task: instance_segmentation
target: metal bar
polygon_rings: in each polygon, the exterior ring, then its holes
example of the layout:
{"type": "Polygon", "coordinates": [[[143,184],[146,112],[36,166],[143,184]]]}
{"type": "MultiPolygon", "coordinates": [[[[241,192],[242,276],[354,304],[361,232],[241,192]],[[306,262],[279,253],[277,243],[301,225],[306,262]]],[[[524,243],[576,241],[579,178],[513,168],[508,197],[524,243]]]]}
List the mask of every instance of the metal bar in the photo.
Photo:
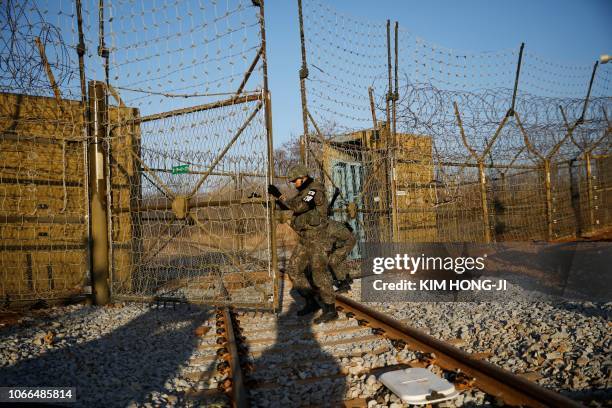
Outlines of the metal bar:
{"type": "Polygon", "coordinates": [[[410,327],[395,319],[343,295],[336,295],[336,304],[346,311],[351,311],[359,318],[363,318],[370,322],[370,326],[385,329],[385,337],[405,340],[412,347],[424,352],[433,352],[436,356],[436,364],[447,370],[455,371],[459,369],[471,377],[475,378],[477,387],[486,393],[502,399],[506,404],[518,406],[545,407],[581,407],[578,403],[500,368],[488,362],[475,358],[468,353],[420,331],[410,327]]]}
{"type": "Polygon", "coordinates": [[[520,71],[522,63],[522,59],[524,47],[525,43],[521,43],[518,60],[515,78],[514,88],[513,93],[511,106],[508,111],[506,115],[507,116],[514,116],[515,111],[514,111],[517,92],[520,74],[520,71]]]}
{"type": "Polygon", "coordinates": [[[309,138],[308,139],[309,131],[307,113],[307,99],[305,82],[308,77],[308,69],[306,57],[303,17],[302,0],[298,0],[298,10],[299,22],[300,40],[302,65],[299,72],[300,80],[300,87],[302,111],[303,127],[303,134],[300,140],[300,159],[301,163],[307,166],[308,164],[308,159],[307,154],[309,138]]]}
{"type": "Polygon", "coordinates": [[[246,128],[262,107],[262,102],[260,102],[255,108],[254,110],[243,124],[238,130],[234,136],[221,152],[217,156],[206,172],[188,195],[188,197],[192,197],[196,194],[198,190],[207,179],[212,171],[225,155],[246,128]]]}
{"type": "Polygon", "coordinates": [[[590,97],[592,86],[596,73],[599,62],[600,61],[596,61],[593,67],[592,73],[590,79],[588,88],[587,93],[580,118],[578,119],[577,123],[582,123],[584,120],[584,118],[590,97]]]}
{"type": "Polygon", "coordinates": [[[388,79],[388,86],[386,98],[386,102],[387,128],[390,129],[391,127],[390,102],[392,98],[392,91],[393,87],[392,82],[392,75],[391,52],[390,25],[390,20],[387,20],[386,28],[387,40],[387,57],[388,79]]]}
{"type": "Polygon", "coordinates": [[[85,216],[72,215],[57,215],[55,214],[50,216],[45,215],[37,216],[18,215],[14,216],[8,215],[4,215],[0,216],[0,220],[4,223],[22,223],[33,222],[37,223],[62,224],[81,224],[85,222],[85,216]]]}
{"type": "Polygon", "coordinates": [[[398,23],[396,20],[394,28],[394,52],[395,56],[394,63],[394,76],[395,88],[392,97],[392,147],[391,164],[392,174],[391,185],[392,207],[392,218],[393,232],[395,240],[399,240],[398,210],[397,187],[397,172],[396,157],[398,145],[397,128],[397,107],[396,107],[398,96],[398,47],[398,23]]]}
{"type": "Polygon", "coordinates": [[[118,92],[114,87],[109,84],[107,85],[110,93],[116,101],[119,107],[125,107],[125,105],[120,96],[118,92]]]}
{"type": "MultiPolygon", "coordinates": [[[[194,113],[217,108],[230,106],[255,101],[259,101],[263,98],[260,93],[254,93],[241,96],[237,96],[224,100],[199,105],[191,107],[183,108],[151,115],[141,117],[141,118],[130,121],[136,123],[143,123],[155,120],[158,120],[187,114],[194,113]]],[[[123,124],[119,124],[120,127],[123,124]]]]}
{"type": "Polygon", "coordinates": [[[396,117],[397,119],[396,110],[396,104],[399,97],[399,92],[398,69],[398,23],[396,20],[394,28],[394,80],[395,86],[393,94],[392,104],[393,116],[393,125],[394,147],[398,144],[396,129],[396,117]]]}
{"type": "Polygon", "coordinates": [[[373,125],[373,129],[374,131],[378,131],[378,124],[376,116],[375,105],[373,94],[373,90],[372,87],[368,87],[368,92],[369,96],[371,113],[372,117],[373,125]]]}
{"type": "Polygon", "coordinates": [[[168,237],[168,239],[163,242],[155,252],[149,253],[147,257],[138,265],[141,268],[151,263],[151,261],[165,249],[168,245],[171,242],[185,229],[186,223],[175,225],[176,218],[172,218],[163,232],[159,234],[157,238],[150,247],[148,251],[152,251],[155,246],[161,241],[163,236],[174,226],[180,227],[168,237]]]}
{"type": "Polygon", "coordinates": [[[56,82],[52,71],[46,55],[45,49],[39,37],[35,37],[34,40],[38,48],[41,59],[51,86],[54,93],[55,98],[58,104],[58,106],[62,112],[64,111],[62,103],[61,94],[56,82]]]}
{"type": "MultiPolygon", "coordinates": [[[[62,180],[33,179],[25,178],[4,178],[4,176],[0,176],[2,179],[2,184],[6,185],[9,184],[30,184],[48,186],[63,186],[62,180]]],[[[66,187],[84,187],[83,181],[66,181],[66,187]]]]}
{"type": "Polygon", "coordinates": [[[487,154],[488,154],[494,143],[500,134],[508,119],[508,116],[504,116],[504,117],[501,121],[492,138],[485,148],[481,156],[481,159],[484,160],[487,154]]]}
{"type": "Polygon", "coordinates": [[[546,207],[547,225],[547,238],[550,242],[553,238],[553,227],[552,204],[552,193],[551,184],[550,165],[550,161],[547,157],[543,162],[544,166],[545,186],[546,207]]]}
{"type": "Polygon", "coordinates": [[[472,148],[469,144],[465,135],[463,125],[460,114],[459,112],[457,103],[454,101],[453,103],[455,114],[460,132],[461,137],[464,145],[472,156],[478,161],[480,161],[480,157],[478,155],[472,148]]]}
{"type": "MultiPolygon", "coordinates": [[[[254,204],[265,206],[268,202],[267,200],[257,199],[247,201],[243,200],[212,200],[200,197],[194,197],[189,200],[188,208],[198,208],[221,207],[225,207],[235,205],[256,205],[254,204]]],[[[138,212],[159,211],[172,211],[172,201],[168,199],[161,199],[156,201],[153,203],[144,203],[139,206],[137,210],[138,212]]],[[[128,207],[123,208],[115,208],[113,213],[118,214],[135,210],[128,207]]]]}
{"type": "Polygon", "coordinates": [[[518,113],[516,111],[515,114],[515,119],[519,128],[520,131],[523,136],[525,144],[528,150],[535,155],[542,161],[546,160],[546,158],[536,150],[530,141],[528,135],[523,126],[518,113]]]}
{"type": "MultiPolygon", "coordinates": [[[[237,179],[239,177],[244,176],[261,177],[266,178],[268,174],[249,173],[245,173],[239,172],[235,173],[229,172],[211,172],[210,174],[211,176],[230,177],[233,179],[237,179]]],[[[173,169],[151,168],[148,169],[151,171],[163,173],[172,173],[173,169]]],[[[188,174],[206,174],[206,171],[194,171],[190,169],[188,174]]]]}
{"type": "Polygon", "coordinates": [[[564,110],[562,106],[558,105],[565,125],[569,134],[570,139],[575,146],[582,151],[583,151],[583,147],[579,145],[573,136],[573,131],[576,126],[577,126],[578,122],[577,120],[574,124],[575,125],[570,125],[564,110]]]}
{"type": "Polygon", "coordinates": [[[393,186],[395,175],[392,158],[393,152],[393,145],[391,141],[393,137],[392,126],[392,116],[390,103],[393,98],[392,93],[393,86],[392,77],[391,49],[390,26],[390,20],[387,20],[386,28],[387,52],[387,61],[388,85],[386,97],[386,136],[385,141],[387,154],[386,155],[386,177],[387,181],[386,196],[386,201],[389,207],[388,214],[390,219],[389,228],[389,242],[393,242],[397,236],[395,232],[396,228],[395,204],[396,198],[393,186]]]}
{"type": "Polygon", "coordinates": [[[5,251],[17,252],[36,251],[57,251],[78,250],[80,249],[85,250],[89,247],[84,243],[77,244],[71,243],[69,244],[60,244],[38,245],[34,244],[30,245],[0,245],[0,252],[5,251]]]}
{"type": "Polygon", "coordinates": [[[232,403],[235,408],[244,408],[249,407],[248,396],[248,392],[245,385],[238,353],[238,347],[235,336],[230,311],[228,308],[223,308],[223,317],[225,328],[225,334],[228,342],[226,343],[229,354],[229,361],[232,378],[232,384],[231,388],[232,398],[232,403]]]}
{"type": "Polygon", "coordinates": [[[252,73],[256,66],[261,56],[263,51],[263,47],[261,47],[258,51],[252,63],[245,74],[243,79],[236,92],[237,96],[241,94],[252,73]]]}
{"type": "Polygon", "coordinates": [[[146,171],[149,174],[156,180],[158,184],[152,183],[162,191],[169,199],[172,199],[176,196],[155,173],[151,170],[149,168],[139,156],[133,151],[131,147],[127,150],[140,164],[146,171]]]}
{"type": "MultiPolygon", "coordinates": [[[[113,296],[113,301],[120,301],[144,303],[163,302],[163,301],[197,305],[204,305],[221,307],[232,306],[235,301],[220,301],[211,299],[207,300],[190,299],[171,297],[157,296],[133,295],[117,294],[113,296]]],[[[266,302],[261,303],[240,303],[240,310],[249,310],[256,311],[254,310],[269,311],[270,309],[270,304],[266,302]]]]}
{"type": "Polygon", "coordinates": [[[486,176],[483,163],[481,160],[479,163],[479,174],[480,188],[481,200],[482,212],[484,235],[484,239],[485,243],[491,243],[491,233],[489,217],[487,196],[486,185],[486,176]]]}
{"type": "Polygon", "coordinates": [[[107,214],[106,174],[104,162],[108,159],[104,155],[103,141],[105,133],[105,126],[107,122],[105,115],[107,111],[105,107],[105,87],[103,83],[92,80],[89,85],[90,121],[92,141],[89,147],[89,166],[91,221],[91,230],[90,241],[92,257],[91,266],[93,303],[101,305],[106,304],[110,300],[109,277],[109,248],[107,214]]]}
{"type": "MultiPolygon", "coordinates": [[[[309,144],[308,146],[309,152],[312,153],[313,158],[321,170],[325,177],[327,177],[332,185],[340,191],[339,195],[342,199],[346,199],[342,193],[342,190],[336,185],[333,179],[329,173],[328,173],[323,164],[318,158],[317,155],[313,153],[309,144]]],[[[317,125],[313,117],[309,111],[306,112],[308,116],[315,129],[315,135],[317,136],[318,140],[322,145],[326,145],[326,141],[324,140],[323,135],[317,125]]]]}
{"type": "MultiPolygon", "coordinates": [[[[274,184],[275,173],[274,168],[274,155],[271,96],[269,92],[267,62],[267,48],[265,24],[265,4],[264,0],[259,0],[260,14],[259,18],[260,24],[262,66],[263,76],[265,120],[267,140],[267,185],[274,184]]],[[[275,206],[271,200],[267,205],[268,231],[268,244],[270,252],[270,267],[273,277],[273,306],[275,310],[280,309],[280,277],[278,267],[276,237],[276,227],[275,206]]]]}
{"type": "Polygon", "coordinates": [[[588,231],[592,231],[595,227],[594,214],[593,195],[592,170],[590,150],[589,152],[585,152],[586,182],[587,180],[587,192],[588,214],[589,220],[588,231]]]}
{"type": "Polygon", "coordinates": [[[202,231],[216,240],[214,241],[198,244],[210,247],[218,250],[226,256],[238,271],[240,276],[244,280],[242,281],[249,284],[257,291],[262,294],[264,299],[265,299],[267,292],[263,289],[252,280],[248,278],[248,274],[247,273],[238,259],[216,242],[223,242],[224,238],[207,229],[201,221],[194,214],[190,213],[189,216],[202,231]]]}

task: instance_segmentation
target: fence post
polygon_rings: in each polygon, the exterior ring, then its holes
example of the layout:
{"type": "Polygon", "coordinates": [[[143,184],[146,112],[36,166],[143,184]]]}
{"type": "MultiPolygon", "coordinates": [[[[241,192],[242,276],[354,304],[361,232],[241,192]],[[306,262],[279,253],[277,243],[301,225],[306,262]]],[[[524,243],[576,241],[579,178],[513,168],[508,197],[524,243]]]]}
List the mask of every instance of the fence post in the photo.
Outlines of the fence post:
{"type": "Polygon", "coordinates": [[[104,142],[107,122],[106,113],[106,89],[104,83],[96,81],[89,81],[89,108],[90,116],[89,120],[91,140],[89,140],[88,152],[89,158],[89,202],[91,210],[89,240],[91,254],[92,298],[94,304],[101,305],[108,303],[110,299],[109,278],[109,256],[107,200],[106,189],[107,184],[106,175],[106,158],[104,142]]]}
{"type": "Polygon", "coordinates": [[[309,149],[309,142],[308,138],[309,132],[307,110],[307,104],[306,87],[305,82],[308,77],[308,69],[306,57],[305,40],[303,22],[303,15],[302,0],[298,0],[298,10],[300,35],[301,53],[302,65],[299,72],[300,82],[301,103],[302,107],[303,130],[303,134],[300,140],[300,159],[301,163],[307,166],[308,164],[308,160],[307,153],[309,149]]]}
{"type": "Polygon", "coordinates": [[[585,154],[586,178],[587,184],[586,182],[587,194],[588,216],[589,222],[587,228],[587,232],[591,232],[595,229],[593,196],[592,176],[591,153],[590,151],[586,151],[585,154]]]}
{"type": "Polygon", "coordinates": [[[491,243],[491,236],[489,216],[488,209],[487,201],[486,182],[486,176],[484,166],[484,162],[479,159],[478,163],[480,186],[481,199],[484,235],[484,239],[485,243],[491,243]]]}
{"type": "Polygon", "coordinates": [[[387,204],[389,208],[388,214],[390,219],[389,222],[389,242],[393,242],[399,238],[397,232],[397,221],[396,212],[397,208],[396,201],[396,187],[395,185],[396,175],[394,159],[395,149],[395,126],[393,114],[391,108],[391,102],[393,102],[393,81],[392,76],[390,24],[390,20],[387,20],[386,32],[387,34],[387,47],[388,87],[388,91],[386,97],[386,129],[387,133],[385,138],[387,157],[386,156],[387,166],[387,178],[388,182],[387,195],[387,204]]]}
{"type": "Polygon", "coordinates": [[[545,188],[546,206],[547,228],[547,240],[551,241],[553,237],[553,219],[552,210],[553,206],[552,199],[551,183],[550,162],[550,158],[545,158],[543,161],[544,166],[545,178],[545,188]]]}
{"type": "MultiPolygon", "coordinates": [[[[260,14],[260,25],[261,37],[263,84],[264,98],[265,121],[267,140],[268,184],[273,184],[275,176],[274,171],[274,157],[273,142],[272,119],[272,107],[271,96],[268,85],[268,81],[266,39],[265,23],[264,0],[259,0],[260,14]]],[[[281,306],[280,301],[280,276],[278,271],[277,256],[276,234],[275,205],[273,201],[269,201],[267,207],[268,227],[269,231],[268,236],[268,244],[271,254],[270,264],[273,275],[273,295],[274,309],[278,311],[281,306]]],[[[300,16],[301,14],[301,3],[300,5],[300,16]]]]}

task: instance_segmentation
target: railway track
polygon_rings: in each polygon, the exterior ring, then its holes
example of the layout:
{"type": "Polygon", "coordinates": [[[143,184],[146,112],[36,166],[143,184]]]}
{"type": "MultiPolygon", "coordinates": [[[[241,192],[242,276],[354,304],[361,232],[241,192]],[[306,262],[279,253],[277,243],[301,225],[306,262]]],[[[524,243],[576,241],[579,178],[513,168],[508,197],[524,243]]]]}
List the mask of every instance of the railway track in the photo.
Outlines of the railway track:
{"type": "Polygon", "coordinates": [[[209,334],[205,349],[216,354],[216,372],[207,374],[217,378],[217,389],[207,389],[192,393],[191,399],[204,401],[212,395],[225,395],[225,400],[217,400],[219,405],[242,407],[300,406],[369,407],[380,405],[400,407],[402,402],[376,380],[384,372],[411,367],[425,367],[452,382],[461,393],[459,400],[470,406],[479,406],[483,404],[540,407],[580,407],[578,403],[482,360],[482,356],[469,354],[410,327],[386,315],[344,296],[338,296],[336,304],[340,317],[337,321],[319,325],[312,325],[312,318],[297,318],[295,312],[302,306],[292,299],[287,288],[284,293],[285,300],[281,314],[234,310],[226,308],[216,310],[215,332],[209,334]]]}

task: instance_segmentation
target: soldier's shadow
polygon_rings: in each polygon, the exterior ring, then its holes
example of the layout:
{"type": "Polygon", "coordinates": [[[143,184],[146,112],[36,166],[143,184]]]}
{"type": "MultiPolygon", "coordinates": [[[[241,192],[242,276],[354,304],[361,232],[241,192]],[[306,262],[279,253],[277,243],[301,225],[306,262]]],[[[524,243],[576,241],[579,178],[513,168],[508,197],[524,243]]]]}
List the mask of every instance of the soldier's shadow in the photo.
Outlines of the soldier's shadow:
{"type": "MultiPolygon", "coordinates": [[[[291,295],[295,301],[277,317],[276,339],[273,345],[267,348],[254,360],[253,369],[250,376],[252,392],[257,394],[256,398],[251,397],[252,406],[269,407],[335,407],[342,406],[346,391],[346,381],[344,375],[340,374],[340,366],[331,353],[321,347],[320,338],[323,325],[313,325],[312,320],[317,314],[299,317],[295,314],[303,305],[303,299],[292,290],[291,295]]],[[[252,354],[258,355],[257,351],[251,350],[252,354]]]]}
{"type": "MultiPolygon", "coordinates": [[[[39,387],[76,387],[76,402],[67,404],[76,407],[125,407],[132,403],[139,405],[151,402],[150,395],[155,391],[173,393],[166,389],[166,381],[176,376],[181,367],[187,364],[199,341],[193,333],[209,316],[209,310],[197,306],[179,305],[177,309],[150,307],[125,324],[93,340],[76,343],[73,338],[65,347],[57,347],[30,359],[23,359],[14,365],[0,368],[0,386],[39,387]]],[[[100,307],[88,307],[86,313],[101,315],[100,322],[112,314],[108,309],[100,307]]],[[[93,328],[82,327],[82,331],[97,330],[93,328]]]]}

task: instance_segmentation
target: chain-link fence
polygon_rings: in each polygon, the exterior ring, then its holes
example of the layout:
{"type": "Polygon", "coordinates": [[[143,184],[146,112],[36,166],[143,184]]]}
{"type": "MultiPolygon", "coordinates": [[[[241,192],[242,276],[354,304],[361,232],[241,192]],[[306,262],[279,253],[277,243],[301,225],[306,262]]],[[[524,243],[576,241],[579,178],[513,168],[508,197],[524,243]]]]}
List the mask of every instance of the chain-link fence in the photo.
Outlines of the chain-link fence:
{"type": "Polygon", "coordinates": [[[513,50],[478,53],[468,53],[439,47],[390,22],[371,22],[351,17],[317,0],[298,3],[302,50],[301,87],[305,136],[300,140],[304,159],[331,192],[336,186],[342,192],[336,204],[335,217],[350,222],[362,242],[394,241],[398,242],[552,240],[592,236],[609,228],[612,210],[610,140],[611,68],[596,65],[574,66],[557,64],[531,52],[522,44],[513,50]]]}
{"type": "Polygon", "coordinates": [[[109,298],[135,300],[168,299],[259,307],[274,307],[276,283],[272,210],[266,199],[265,186],[273,179],[270,98],[268,93],[263,2],[235,0],[225,1],[84,1],[68,2],[10,1],[2,11],[10,25],[3,33],[2,122],[2,151],[9,153],[1,168],[2,213],[0,259],[3,267],[2,295],[7,301],[45,299],[93,292],[96,300],[103,303],[109,298]]]}

